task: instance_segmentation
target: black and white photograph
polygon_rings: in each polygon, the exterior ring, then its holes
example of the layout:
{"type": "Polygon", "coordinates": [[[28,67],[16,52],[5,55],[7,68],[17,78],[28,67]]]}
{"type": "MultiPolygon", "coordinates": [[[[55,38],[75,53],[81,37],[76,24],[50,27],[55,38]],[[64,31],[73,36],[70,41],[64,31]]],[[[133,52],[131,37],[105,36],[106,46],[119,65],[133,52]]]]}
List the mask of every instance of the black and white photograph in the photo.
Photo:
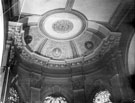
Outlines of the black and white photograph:
{"type": "Polygon", "coordinates": [[[0,103],[135,103],[135,0],[0,0],[0,103]]]}

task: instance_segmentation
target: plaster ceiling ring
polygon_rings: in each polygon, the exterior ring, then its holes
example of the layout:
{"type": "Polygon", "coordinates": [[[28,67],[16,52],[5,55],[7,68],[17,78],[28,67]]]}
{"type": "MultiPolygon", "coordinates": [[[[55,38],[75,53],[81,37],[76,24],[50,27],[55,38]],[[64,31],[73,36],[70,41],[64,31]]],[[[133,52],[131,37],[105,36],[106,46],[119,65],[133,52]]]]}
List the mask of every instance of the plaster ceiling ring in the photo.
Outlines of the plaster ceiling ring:
{"type": "Polygon", "coordinates": [[[57,10],[53,10],[48,12],[44,14],[43,15],[39,21],[38,28],[39,28],[39,32],[43,35],[49,39],[55,40],[66,41],[72,40],[74,39],[85,32],[88,26],[87,19],[83,14],[75,10],[67,11],[63,9],[55,9],[57,10]]]}

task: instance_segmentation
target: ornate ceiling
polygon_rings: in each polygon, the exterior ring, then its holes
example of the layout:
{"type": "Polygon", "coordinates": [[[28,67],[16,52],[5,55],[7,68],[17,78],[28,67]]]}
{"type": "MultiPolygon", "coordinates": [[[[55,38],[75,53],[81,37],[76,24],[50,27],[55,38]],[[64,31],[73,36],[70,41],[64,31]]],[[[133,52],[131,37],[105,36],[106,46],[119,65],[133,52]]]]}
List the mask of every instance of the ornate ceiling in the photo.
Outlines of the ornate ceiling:
{"type": "Polygon", "coordinates": [[[109,24],[113,14],[115,17],[114,13],[120,3],[121,0],[55,0],[35,0],[31,1],[25,0],[20,0],[20,12],[21,14],[18,21],[9,21],[8,34],[8,38],[7,43],[12,44],[11,48],[9,60],[8,60],[11,65],[11,74],[15,72],[16,77],[13,77],[23,100],[21,101],[30,101],[32,102],[45,100],[45,102],[51,101],[56,102],[61,101],[60,98],[53,97],[55,93],[61,94],[65,99],[61,98],[63,101],[67,100],[71,103],[73,101],[77,103],[79,102],[83,103],[88,102],[95,102],[100,99],[101,101],[104,100],[111,102],[110,97],[111,95],[115,97],[117,101],[123,94],[123,98],[128,97],[126,94],[127,90],[125,80],[121,81],[121,76],[124,77],[120,72],[125,69],[123,67],[123,63],[121,60],[121,53],[118,49],[119,43],[121,37],[121,33],[113,31],[113,29],[107,27],[105,24],[109,24]],[[103,96],[107,97],[101,99],[103,96]],[[11,62],[13,59],[13,63],[11,62]]]}
{"type": "Polygon", "coordinates": [[[21,51],[19,55],[23,59],[29,62],[35,63],[44,67],[55,68],[64,68],[68,65],[74,66],[78,66],[85,65],[93,63],[97,61],[107,52],[112,48],[117,45],[118,45],[121,33],[115,32],[110,31],[109,29],[102,25],[95,22],[89,20],[86,15],[85,15],[79,11],[75,10],[67,9],[55,9],[50,11],[49,11],[40,16],[29,16],[24,18],[20,20],[21,21],[19,22],[27,20],[27,26],[23,26],[23,22],[22,23],[12,22],[9,23],[9,32],[15,40],[16,47],[21,51]]]}

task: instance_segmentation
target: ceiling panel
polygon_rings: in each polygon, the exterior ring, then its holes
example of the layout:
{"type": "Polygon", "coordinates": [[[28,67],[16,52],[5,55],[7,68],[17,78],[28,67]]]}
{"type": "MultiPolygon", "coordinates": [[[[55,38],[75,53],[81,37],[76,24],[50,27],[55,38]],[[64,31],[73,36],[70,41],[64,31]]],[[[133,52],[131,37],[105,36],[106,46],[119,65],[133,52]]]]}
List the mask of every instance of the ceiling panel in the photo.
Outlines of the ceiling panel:
{"type": "Polygon", "coordinates": [[[101,21],[108,22],[114,12],[120,3],[121,0],[75,0],[75,2],[73,8],[74,9],[79,11],[85,15],[88,19],[89,20],[101,21]]]}
{"type": "MultiPolygon", "coordinates": [[[[72,9],[74,9],[84,14],[88,19],[88,20],[92,20],[99,21],[108,22],[119,5],[121,0],[75,0],[74,4],[73,5],[72,9]]],[[[48,11],[55,9],[61,8],[65,8],[67,3],[71,3],[69,2],[71,1],[67,2],[67,0],[18,0],[20,1],[19,5],[20,3],[20,10],[22,14],[32,14],[41,15],[48,11]]]]}
{"type": "Polygon", "coordinates": [[[60,8],[65,8],[67,0],[20,0],[20,9],[21,13],[32,14],[34,14],[41,15],[50,10],[60,8]]]}

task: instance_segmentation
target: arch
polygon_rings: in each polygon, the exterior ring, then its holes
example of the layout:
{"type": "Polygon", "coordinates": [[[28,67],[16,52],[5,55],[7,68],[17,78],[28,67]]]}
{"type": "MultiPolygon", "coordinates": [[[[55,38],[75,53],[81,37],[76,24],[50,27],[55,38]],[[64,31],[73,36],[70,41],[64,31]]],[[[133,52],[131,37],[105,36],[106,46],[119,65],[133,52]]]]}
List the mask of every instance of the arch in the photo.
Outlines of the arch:
{"type": "Polygon", "coordinates": [[[44,91],[43,92],[41,96],[41,101],[42,101],[48,96],[54,95],[58,95],[62,97],[66,98],[66,99],[68,103],[72,103],[72,96],[73,98],[72,93],[68,92],[70,91],[65,88],[63,88],[58,85],[54,85],[54,86],[47,88],[43,88],[44,91]]]}
{"type": "Polygon", "coordinates": [[[53,93],[55,94],[48,95],[48,96],[44,98],[43,103],[68,103],[67,99],[62,95],[58,93],[53,93]]]}

